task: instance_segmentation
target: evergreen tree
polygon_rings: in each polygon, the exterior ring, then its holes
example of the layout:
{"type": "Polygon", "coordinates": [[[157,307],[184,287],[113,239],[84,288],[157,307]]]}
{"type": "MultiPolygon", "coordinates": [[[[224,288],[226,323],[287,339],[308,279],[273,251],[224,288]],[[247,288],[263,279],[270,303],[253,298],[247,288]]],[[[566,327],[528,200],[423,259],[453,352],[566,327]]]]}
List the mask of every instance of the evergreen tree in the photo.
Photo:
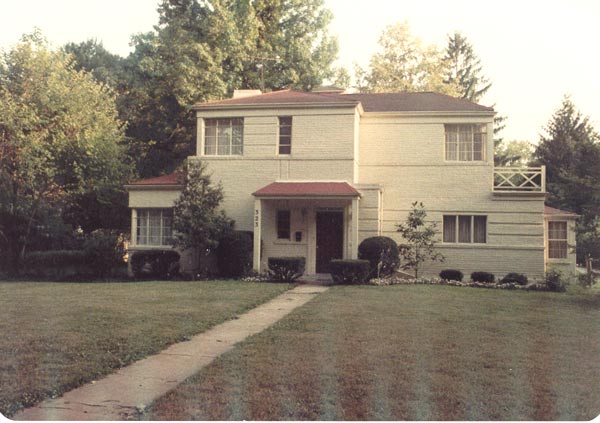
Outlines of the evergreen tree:
{"type": "Polygon", "coordinates": [[[199,251],[205,251],[217,247],[218,241],[225,232],[233,229],[234,222],[226,216],[223,210],[219,210],[223,197],[223,191],[220,184],[216,185],[212,183],[210,174],[208,174],[206,164],[197,160],[188,160],[181,169],[182,179],[184,183],[184,187],[179,198],[175,201],[173,227],[175,235],[175,245],[185,249],[193,248],[199,251]]]}
{"type": "Polygon", "coordinates": [[[598,217],[600,214],[600,136],[590,122],[588,117],[583,116],[577,109],[569,97],[565,96],[560,108],[555,112],[545,129],[546,134],[542,137],[534,153],[535,165],[546,165],[546,185],[549,205],[581,214],[577,229],[577,246],[578,260],[581,261],[588,254],[600,260],[600,237],[598,217]]]}
{"type": "Polygon", "coordinates": [[[443,60],[445,65],[444,76],[444,83],[451,85],[458,86],[458,93],[460,97],[477,103],[490,88],[491,84],[487,78],[482,75],[482,67],[479,59],[475,54],[472,46],[465,37],[456,31],[452,36],[448,35],[448,42],[443,60]]]}

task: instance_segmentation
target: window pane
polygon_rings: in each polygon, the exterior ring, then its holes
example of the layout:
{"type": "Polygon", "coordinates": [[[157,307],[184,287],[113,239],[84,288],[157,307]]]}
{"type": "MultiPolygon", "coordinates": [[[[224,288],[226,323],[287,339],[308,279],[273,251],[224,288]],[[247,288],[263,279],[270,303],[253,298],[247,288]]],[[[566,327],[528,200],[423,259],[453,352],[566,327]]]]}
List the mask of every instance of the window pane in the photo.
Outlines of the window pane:
{"type": "Polygon", "coordinates": [[[232,149],[231,154],[242,155],[243,153],[243,123],[242,119],[233,119],[232,126],[232,149]]]}
{"type": "Polygon", "coordinates": [[[290,239],[290,210],[279,210],[277,213],[277,225],[278,239],[290,239]]]}
{"type": "Polygon", "coordinates": [[[229,120],[220,119],[218,120],[217,135],[217,155],[229,155],[231,151],[231,141],[232,129],[229,120]]]}
{"type": "Polygon", "coordinates": [[[147,218],[148,220],[147,210],[142,209],[138,209],[137,214],[137,231],[136,236],[138,245],[147,245],[147,218]]]}
{"type": "Polygon", "coordinates": [[[457,160],[458,145],[457,130],[456,126],[446,125],[446,160],[457,160]]]}
{"type": "Polygon", "coordinates": [[[148,237],[148,245],[161,245],[162,236],[161,235],[161,209],[152,209],[148,211],[149,218],[148,219],[149,234],[148,237]]]}
{"type": "Polygon", "coordinates": [[[474,226],[473,243],[486,243],[486,226],[487,216],[474,216],[474,226]]]}
{"type": "Polygon", "coordinates": [[[472,126],[468,125],[459,125],[459,161],[473,161],[473,130],[472,126]]]}
{"type": "Polygon", "coordinates": [[[289,145],[280,145],[279,148],[279,154],[283,155],[284,154],[291,154],[291,146],[289,145]]]}
{"type": "Polygon", "coordinates": [[[477,160],[481,161],[485,160],[485,133],[478,132],[474,134],[473,149],[473,160],[477,160]]]}
{"type": "Polygon", "coordinates": [[[548,222],[548,239],[561,240],[567,240],[567,227],[566,222],[562,221],[554,222],[550,221],[552,222],[548,222]]]}
{"type": "Polygon", "coordinates": [[[471,216],[459,216],[459,226],[458,243],[471,243],[471,216]]]}
{"type": "Polygon", "coordinates": [[[548,240],[548,245],[549,246],[548,253],[548,257],[552,259],[563,259],[567,258],[567,241],[548,240]]]}
{"type": "Polygon", "coordinates": [[[206,155],[216,155],[217,131],[217,123],[216,119],[205,119],[205,135],[204,144],[205,142],[204,153],[206,155]]]}
{"type": "Polygon", "coordinates": [[[456,216],[443,216],[443,242],[456,242],[456,216]]]}

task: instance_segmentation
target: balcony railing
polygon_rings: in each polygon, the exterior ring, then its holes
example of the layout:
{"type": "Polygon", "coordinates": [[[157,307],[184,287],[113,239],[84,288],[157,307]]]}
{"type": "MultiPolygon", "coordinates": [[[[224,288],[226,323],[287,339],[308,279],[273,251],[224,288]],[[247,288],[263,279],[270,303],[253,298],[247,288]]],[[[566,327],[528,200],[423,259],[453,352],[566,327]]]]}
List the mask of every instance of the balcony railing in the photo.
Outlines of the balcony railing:
{"type": "Polygon", "coordinates": [[[493,193],[545,193],[545,176],[546,170],[544,165],[540,167],[515,167],[495,168],[493,179],[493,193]]]}

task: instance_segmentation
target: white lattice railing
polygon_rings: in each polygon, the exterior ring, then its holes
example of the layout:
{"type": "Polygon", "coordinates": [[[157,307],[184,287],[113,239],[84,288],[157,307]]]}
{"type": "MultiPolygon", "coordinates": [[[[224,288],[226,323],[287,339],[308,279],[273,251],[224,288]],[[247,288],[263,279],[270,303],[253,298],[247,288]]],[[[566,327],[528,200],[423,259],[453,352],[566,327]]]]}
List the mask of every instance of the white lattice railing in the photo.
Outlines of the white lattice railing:
{"type": "Polygon", "coordinates": [[[545,166],[539,167],[516,167],[494,168],[493,192],[513,192],[536,193],[545,193],[545,166]]]}

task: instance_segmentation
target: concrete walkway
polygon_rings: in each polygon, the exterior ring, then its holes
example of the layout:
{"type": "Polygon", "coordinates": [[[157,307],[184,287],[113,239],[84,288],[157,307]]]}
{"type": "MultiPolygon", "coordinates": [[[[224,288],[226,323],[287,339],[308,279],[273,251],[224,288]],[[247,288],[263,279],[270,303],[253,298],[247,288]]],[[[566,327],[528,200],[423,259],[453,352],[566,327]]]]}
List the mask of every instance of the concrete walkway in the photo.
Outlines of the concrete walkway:
{"type": "Polygon", "coordinates": [[[255,308],[233,320],[227,321],[194,337],[189,341],[175,344],[156,355],[148,357],[121,369],[101,380],[84,385],[65,394],[59,398],[47,400],[33,407],[21,411],[14,416],[13,420],[124,420],[135,418],[137,412],[153,401],[166,393],[213,361],[218,356],[234,348],[235,344],[254,334],[261,332],[294,310],[329,288],[321,286],[301,285],[255,308]]]}

